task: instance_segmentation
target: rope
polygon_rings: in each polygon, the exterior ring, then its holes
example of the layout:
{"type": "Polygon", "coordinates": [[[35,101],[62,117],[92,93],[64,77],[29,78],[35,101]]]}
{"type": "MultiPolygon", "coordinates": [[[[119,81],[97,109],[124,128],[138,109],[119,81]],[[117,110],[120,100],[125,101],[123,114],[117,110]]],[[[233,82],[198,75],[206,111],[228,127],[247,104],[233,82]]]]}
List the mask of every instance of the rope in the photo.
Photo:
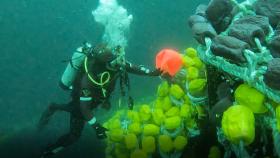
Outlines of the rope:
{"type": "Polygon", "coordinates": [[[258,58],[259,60],[256,64],[258,63],[267,61],[266,63],[273,58],[270,54],[269,50],[266,49],[265,53],[255,53],[249,50],[245,50],[243,55],[247,58],[247,62],[248,62],[246,66],[239,66],[235,64],[232,64],[227,61],[222,57],[217,56],[213,55],[210,49],[212,43],[210,38],[205,38],[206,47],[202,45],[199,45],[197,49],[198,50],[198,54],[201,59],[201,60],[218,68],[222,71],[226,72],[231,75],[241,79],[245,81],[250,84],[269,98],[275,101],[276,102],[280,102],[280,92],[276,90],[274,90],[270,88],[264,83],[263,79],[263,75],[265,72],[267,68],[266,66],[260,66],[255,74],[253,72],[252,74],[252,69],[255,71],[257,70],[252,67],[255,67],[249,63],[251,62],[256,62],[251,60],[257,60],[253,58],[258,58]],[[252,83],[252,77],[254,76],[256,77],[252,83]],[[248,66],[252,68],[246,67],[248,66]],[[263,58],[265,57],[266,59],[263,58]]]}

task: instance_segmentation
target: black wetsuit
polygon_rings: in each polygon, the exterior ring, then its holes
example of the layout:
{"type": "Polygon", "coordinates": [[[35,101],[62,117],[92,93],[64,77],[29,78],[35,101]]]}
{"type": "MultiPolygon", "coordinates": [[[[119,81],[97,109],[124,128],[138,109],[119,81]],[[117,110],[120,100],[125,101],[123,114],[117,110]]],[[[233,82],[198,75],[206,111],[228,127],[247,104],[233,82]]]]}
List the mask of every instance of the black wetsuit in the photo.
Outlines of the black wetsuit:
{"type": "MultiPolygon", "coordinates": [[[[101,86],[96,85],[89,80],[88,74],[83,71],[79,74],[74,83],[72,93],[71,92],[72,100],[67,104],[53,104],[48,108],[53,110],[51,111],[58,111],[56,110],[66,111],[70,113],[70,132],[60,137],[56,143],[48,147],[47,152],[53,151],[60,147],[65,147],[73,143],[79,139],[83,130],[85,123],[93,118],[91,111],[95,108],[101,104],[108,104],[109,100],[111,94],[115,88],[116,82],[121,76],[124,71],[121,70],[121,67],[114,68],[110,68],[107,63],[97,62],[93,60],[89,62],[89,74],[95,79],[93,80],[99,81],[102,73],[107,72],[110,74],[110,81],[102,87],[106,92],[104,96],[101,86]],[[81,97],[90,97],[93,98],[89,101],[81,101],[81,97]]],[[[126,73],[130,73],[139,75],[154,76],[158,76],[161,74],[157,71],[153,71],[151,72],[143,67],[139,66],[135,66],[127,62],[126,64],[122,69],[124,68],[126,73]]]]}

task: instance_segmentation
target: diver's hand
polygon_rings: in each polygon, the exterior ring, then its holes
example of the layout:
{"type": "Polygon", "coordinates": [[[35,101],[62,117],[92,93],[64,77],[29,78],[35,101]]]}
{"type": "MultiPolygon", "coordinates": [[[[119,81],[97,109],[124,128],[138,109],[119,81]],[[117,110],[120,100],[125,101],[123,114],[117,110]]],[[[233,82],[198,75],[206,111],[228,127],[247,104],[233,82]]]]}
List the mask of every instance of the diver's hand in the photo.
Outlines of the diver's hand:
{"type": "Polygon", "coordinates": [[[107,131],[109,130],[98,123],[95,124],[91,126],[95,129],[97,138],[99,139],[103,139],[107,138],[106,131],[107,131]]]}
{"type": "Polygon", "coordinates": [[[152,76],[160,76],[163,72],[159,69],[154,69],[156,70],[152,70],[149,74],[152,76]]]}
{"type": "Polygon", "coordinates": [[[169,79],[173,77],[171,76],[166,72],[163,71],[159,69],[154,69],[156,70],[153,70],[150,74],[154,76],[159,76],[164,79],[169,79]]]}
{"type": "Polygon", "coordinates": [[[168,81],[171,82],[173,77],[171,76],[167,73],[161,73],[161,74],[160,78],[168,81]]]}

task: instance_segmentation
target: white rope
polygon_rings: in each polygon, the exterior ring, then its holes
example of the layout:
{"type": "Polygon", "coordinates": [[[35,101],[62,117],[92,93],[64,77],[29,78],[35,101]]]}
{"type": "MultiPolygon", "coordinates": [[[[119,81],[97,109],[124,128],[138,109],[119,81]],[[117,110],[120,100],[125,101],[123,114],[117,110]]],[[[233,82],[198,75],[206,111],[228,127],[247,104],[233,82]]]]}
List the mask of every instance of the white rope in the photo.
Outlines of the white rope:
{"type": "MultiPolygon", "coordinates": [[[[253,72],[256,70],[256,65],[253,64],[257,63],[251,58],[257,57],[260,61],[263,57],[264,56],[258,56],[253,52],[249,50],[244,51],[244,52],[248,51],[247,52],[247,58],[245,53],[244,54],[248,62],[249,69],[245,66],[237,66],[239,65],[229,63],[228,61],[221,57],[213,55],[210,49],[212,43],[210,38],[206,38],[205,40],[206,45],[207,46],[199,45],[197,49],[198,51],[198,55],[204,63],[210,64],[231,75],[238,78],[243,80],[248,83],[249,83],[251,84],[249,85],[254,87],[269,98],[276,102],[280,103],[280,92],[276,90],[274,90],[270,88],[264,83],[262,74],[264,74],[267,68],[267,67],[263,66],[259,67],[257,72],[253,72]],[[252,82],[252,78],[254,78],[254,82],[252,82]],[[250,74],[249,76],[247,75],[250,74]]],[[[272,58],[271,55],[268,55],[267,59],[264,60],[269,61],[268,59],[272,58]]],[[[269,50],[266,50],[265,55],[269,54],[269,50]]],[[[263,55],[262,52],[261,55],[263,55]]]]}

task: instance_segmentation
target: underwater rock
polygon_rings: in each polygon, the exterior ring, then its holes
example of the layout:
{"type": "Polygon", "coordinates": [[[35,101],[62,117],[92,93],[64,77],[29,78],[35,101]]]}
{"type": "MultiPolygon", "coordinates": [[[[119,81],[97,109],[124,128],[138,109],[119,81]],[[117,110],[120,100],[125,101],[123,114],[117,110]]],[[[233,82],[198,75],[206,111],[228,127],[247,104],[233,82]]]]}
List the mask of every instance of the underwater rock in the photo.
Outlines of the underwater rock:
{"type": "Polygon", "coordinates": [[[255,11],[257,15],[261,15],[265,16],[269,18],[269,21],[272,27],[275,28],[280,21],[280,0],[258,0],[253,6],[255,11]]]}
{"type": "Polygon", "coordinates": [[[207,23],[208,22],[206,18],[202,16],[198,15],[193,15],[189,17],[188,22],[189,27],[192,28],[194,24],[199,23],[207,23]]]}
{"type": "Polygon", "coordinates": [[[241,18],[234,22],[234,24],[250,24],[258,26],[263,30],[266,35],[268,34],[270,30],[269,26],[270,26],[268,17],[263,16],[259,15],[253,15],[255,16],[250,15],[248,16],[246,16],[241,18]]]}
{"type": "Polygon", "coordinates": [[[268,46],[269,50],[270,50],[273,57],[276,58],[280,58],[280,35],[276,35],[278,36],[274,36],[270,42],[268,46]]]}
{"type": "Polygon", "coordinates": [[[188,22],[189,27],[192,29],[192,32],[195,39],[201,44],[205,45],[205,38],[208,37],[212,38],[216,36],[217,35],[216,31],[211,24],[207,19],[206,16],[206,12],[207,6],[202,4],[198,6],[196,10],[196,14],[189,17],[188,22]]]}
{"type": "Polygon", "coordinates": [[[211,23],[217,32],[221,32],[223,31],[227,28],[231,21],[231,13],[233,9],[233,3],[229,0],[211,0],[206,11],[206,14],[207,18],[211,23]]]}
{"type": "Polygon", "coordinates": [[[217,35],[216,31],[215,30],[210,23],[200,22],[195,23],[191,28],[193,33],[194,38],[201,44],[205,45],[205,39],[206,37],[213,38],[217,35]]]}
{"type": "Polygon", "coordinates": [[[280,81],[279,83],[280,77],[280,58],[274,58],[273,60],[272,58],[272,62],[271,60],[268,65],[268,69],[265,75],[264,76],[264,82],[270,87],[277,90],[280,90],[280,81]]]}
{"type": "Polygon", "coordinates": [[[265,34],[262,28],[256,25],[252,24],[233,24],[229,29],[228,35],[236,38],[243,41],[248,43],[251,47],[256,47],[255,38],[258,38],[262,44],[265,40],[265,34]]]}
{"type": "Polygon", "coordinates": [[[196,10],[195,14],[198,15],[205,17],[206,17],[206,15],[207,5],[201,4],[196,8],[196,10]]]}
{"type": "Polygon", "coordinates": [[[220,36],[215,37],[211,46],[211,51],[212,51],[214,55],[220,56],[230,60],[230,62],[237,64],[246,62],[246,60],[244,56],[243,55],[243,50],[249,48],[249,45],[246,43],[236,38],[228,36],[218,35],[220,36]]]}

